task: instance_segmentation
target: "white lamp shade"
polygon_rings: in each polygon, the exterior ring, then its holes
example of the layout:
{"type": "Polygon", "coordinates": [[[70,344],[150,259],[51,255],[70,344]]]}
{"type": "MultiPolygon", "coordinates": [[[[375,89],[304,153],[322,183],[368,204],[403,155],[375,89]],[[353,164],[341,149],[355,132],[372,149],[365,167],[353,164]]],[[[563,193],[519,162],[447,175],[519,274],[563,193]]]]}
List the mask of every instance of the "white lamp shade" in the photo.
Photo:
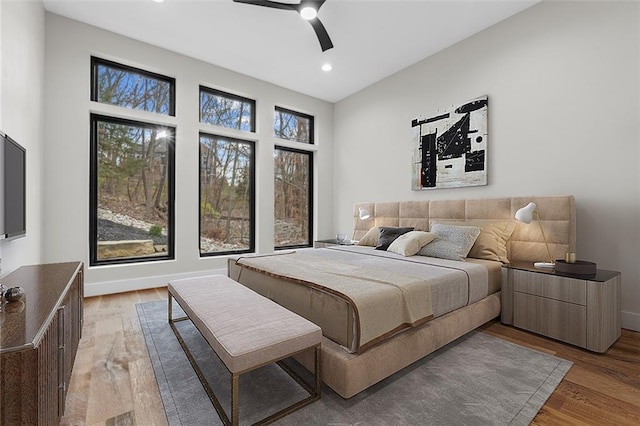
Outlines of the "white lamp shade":
{"type": "Polygon", "coordinates": [[[368,219],[370,216],[370,215],[369,211],[361,207],[359,207],[359,218],[362,220],[368,219]]]}
{"type": "Polygon", "coordinates": [[[515,217],[518,221],[528,224],[533,220],[533,214],[537,207],[535,203],[531,202],[530,203],[516,212],[515,217]]]}

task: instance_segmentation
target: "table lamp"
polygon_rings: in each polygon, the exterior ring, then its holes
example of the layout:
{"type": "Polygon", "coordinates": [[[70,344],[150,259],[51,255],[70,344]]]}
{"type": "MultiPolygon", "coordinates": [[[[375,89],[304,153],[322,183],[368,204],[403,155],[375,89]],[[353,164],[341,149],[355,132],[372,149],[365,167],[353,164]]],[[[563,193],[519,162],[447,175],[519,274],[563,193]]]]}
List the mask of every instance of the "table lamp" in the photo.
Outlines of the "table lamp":
{"type": "Polygon", "coordinates": [[[540,217],[537,211],[537,207],[535,203],[531,202],[530,203],[516,212],[515,217],[517,221],[527,224],[531,223],[535,216],[536,221],[537,221],[541,231],[547,252],[548,256],[548,262],[535,262],[534,266],[538,268],[554,268],[555,264],[551,255],[548,245],[545,233],[540,220],[540,217]]]}
{"type": "MultiPolygon", "coordinates": [[[[359,214],[358,216],[360,220],[365,220],[370,218],[370,212],[366,209],[362,207],[359,207],[359,214]]],[[[356,231],[355,226],[354,229],[352,236],[352,241],[354,240],[356,231]]]]}

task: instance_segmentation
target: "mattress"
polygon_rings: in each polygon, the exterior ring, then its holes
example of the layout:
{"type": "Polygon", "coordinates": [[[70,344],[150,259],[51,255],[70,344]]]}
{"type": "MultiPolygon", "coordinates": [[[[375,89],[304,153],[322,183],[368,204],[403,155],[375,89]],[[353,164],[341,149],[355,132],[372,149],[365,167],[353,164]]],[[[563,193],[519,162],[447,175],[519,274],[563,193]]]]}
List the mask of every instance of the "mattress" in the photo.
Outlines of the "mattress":
{"type": "Polygon", "coordinates": [[[229,276],[261,294],[319,325],[324,335],[351,353],[360,353],[406,329],[473,303],[500,290],[500,262],[477,260],[462,262],[418,256],[404,257],[393,253],[360,246],[334,246],[322,249],[303,249],[292,252],[278,252],[271,255],[253,255],[237,257],[229,260],[229,276]],[[371,292],[385,291],[389,294],[402,293],[401,298],[408,299],[409,306],[403,309],[410,311],[421,310],[418,314],[408,317],[402,312],[396,315],[388,312],[395,308],[396,302],[373,302],[373,308],[358,306],[359,301],[348,293],[348,285],[342,282],[342,276],[357,275],[353,283],[359,290],[364,282],[382,283],[381,290],[376,290],[373,284],[371,292]],[[318,269],[318,264],[328,266],[328,270],[318,269]],[[412,293],[408,293],[402,285],[410,286],[412,293]],[[389,287],[402,290],[389,291],[389,287]],[[386,317],[392,318],[388,324],[386,317]],[[333,288],[331,282],[339,288],[333,288]]]}

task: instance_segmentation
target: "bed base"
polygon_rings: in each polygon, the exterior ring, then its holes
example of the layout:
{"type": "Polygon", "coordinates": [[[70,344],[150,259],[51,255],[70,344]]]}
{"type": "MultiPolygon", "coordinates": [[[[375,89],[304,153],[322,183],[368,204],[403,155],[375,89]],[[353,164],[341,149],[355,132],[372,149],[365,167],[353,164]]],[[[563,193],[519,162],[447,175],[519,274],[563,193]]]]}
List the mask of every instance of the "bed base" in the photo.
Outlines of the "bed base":
{"type": "MultiPolygon", "coordinates": [[[[322,342],[322,381],[342,397],[347,399],[390,376],[420,359],[473,330],[500,315],[500,292],[491,295],[475,303],[444,315],[415,328],[403,331],[396,336],[377,345],[360,354],[350,354],[334,342],[323,336],[322,342]]],[[[302,354],[295,358],[308,369],[313,372],[313,358],[302,354]]]]}

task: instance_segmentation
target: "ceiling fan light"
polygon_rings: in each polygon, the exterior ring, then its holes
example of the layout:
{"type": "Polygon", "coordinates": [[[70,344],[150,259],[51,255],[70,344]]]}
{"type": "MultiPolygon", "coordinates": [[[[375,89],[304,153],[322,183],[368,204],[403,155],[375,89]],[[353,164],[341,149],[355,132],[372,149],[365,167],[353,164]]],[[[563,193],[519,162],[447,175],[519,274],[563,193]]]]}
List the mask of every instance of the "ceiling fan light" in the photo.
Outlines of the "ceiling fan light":
{"type": "Polygon", "coordinates": [[[327,72],[332,70],[332,65],[329,63],[324,63],[321,68],[323,71],[327,72]]]}
{"type": "Polygon", "coordinates": [[[317,17],[317,11],[313,7],[307,6],[300,10],[300,15],[306,20],[311,20],[317,17]]]}

